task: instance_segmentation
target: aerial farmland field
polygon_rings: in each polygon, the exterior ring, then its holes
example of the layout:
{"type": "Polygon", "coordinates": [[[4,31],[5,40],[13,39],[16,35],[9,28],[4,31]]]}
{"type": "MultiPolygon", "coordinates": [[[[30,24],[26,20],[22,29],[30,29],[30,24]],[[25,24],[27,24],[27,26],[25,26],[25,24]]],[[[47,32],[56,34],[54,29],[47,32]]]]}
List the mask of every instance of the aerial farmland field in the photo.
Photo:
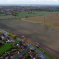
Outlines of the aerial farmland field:
{"type": "Polygon", "coordinates": [[[22,20],[31,22],[36,23],[41,23],[39,24],[44,25],[50,27],[59,29],[59,13],[52,13],[54,14],[50,14],[38,16],[25,18],[22,18],[22,20]],[[45,23],[44,20],[44,16],[45,18],[45,23]]]}
{"type": "Polygon", "coordinates": [[[0,17],[1,20],[0,21],[2,23],[8,26],[13,28],[13,29],[16,29],[18,31],[27,36],[30,38],[34,39],[34,40],[38,41],[39,43],[42,43],[43,45],[45,45],[59,52],[59,30],[54,28],[50,28],[50,27],[58,27],[59,26],[59,23],[58,22],[59,20],[58,19],[59,19],[59,15],[58,12],[53,12],[51,13],[51,12],[45,12],[45,11],[44,12],[38,12],[37,10],[36,12],[34,11],[32,12],[32,14],[28,14],[28,12],[19,12],[19,15],[15,17],[15,16],[12,16],[12,15],[10,16],[10,15],[6,16],[6,18],[3,16],[0,17]],[[46,26],[43,26],[44,25],[44,17],[45,17],[45,24],[46,26]],[[23,20],[20,20],[19,18],[23,19],[23,20]],[[28,16],[27,19],[26,16],[28,16]],[[35,12],[35,14],[33,14],[35,12]],[[3,20],[2,18],[4,18],[3,20]],[[40,23],[42,24],[40,25],[40,23]],[[28,17],[31,16],[31,17],[28,17]],[[4,20],[4,19],[6,19],[4,20]],[[38,20],[40,20],[38,21],[38,20]],[[39,22],[37,23],[37,22],[39,22]],[[47,26],[49,26],[47,27],[47,26]],[[57,14],[58,14],[58,15],[57,14]],[[34,17],[35,16],[35,17],[34,17]],[[34,23],[33,23],[34,22],[34,23]],[[51,25],[51,26],[50,26],[51,25]]]}

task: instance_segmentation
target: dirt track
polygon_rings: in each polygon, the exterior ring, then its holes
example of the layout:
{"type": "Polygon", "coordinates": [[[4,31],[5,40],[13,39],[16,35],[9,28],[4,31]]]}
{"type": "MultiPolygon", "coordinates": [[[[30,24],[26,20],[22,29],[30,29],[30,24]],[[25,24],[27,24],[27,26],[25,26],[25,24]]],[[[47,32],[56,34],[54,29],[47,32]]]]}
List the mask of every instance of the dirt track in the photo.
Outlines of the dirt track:
{"type": "MultiPolygon", "coordinates": [[[[46,51],[47,52],[54,57],[56,58],[54,59],[59,59],[59,52],[56,51],[46,46],[41,44],[42,43],[39,43],[39,47],[46,51]]],[[[0,26],[2,26],[2,28],[10,32],[15,34],[20,37],[23,35],[23,34],[16,30],[12,28],[7,26],[7,25],[0,23],[0,26]]],[[[34,44],[35,44],[36,40],[35,42],[34,40],[29,38],[25,36],[28,41],[34,44]]]]}

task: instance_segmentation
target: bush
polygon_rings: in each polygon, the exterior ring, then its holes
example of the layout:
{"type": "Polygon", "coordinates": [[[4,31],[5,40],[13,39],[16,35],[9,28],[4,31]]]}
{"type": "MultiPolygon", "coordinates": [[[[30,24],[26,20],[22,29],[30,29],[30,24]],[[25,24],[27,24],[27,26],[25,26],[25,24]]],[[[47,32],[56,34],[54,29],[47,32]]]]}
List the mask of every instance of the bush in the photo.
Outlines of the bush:
{"type": "Polygon", "coordinates": [[[26,41],[26,38],[22,39],[25,41],[26,41]]]}
{"type": "Polygon", "coordinates": [[[10,36],[12,36],[12,33],[7,34],[10,36]]]}
{"type": "Polygon", "coordinates": [[[11,36],[15,39],[16,39],[17,35],[15,35],[11,36]]]}
{"type": "Polygon", "coordinates": [[[0,47],[3,45],[2,41],[1,43],[0,41],[0,47]]]}
{"type": "Polygon", "coordinates": [[[25,17],[28,18],[28,16],[25,17]]]}
{"type": "Polygon", "coordinates": [[[2,40],[1,36],[0,39],[1,40],[2,40]]]}
{"type": "Polygon", "coordinates": [[[26,59],[31,59],[30,55],[26,54],[28,55],[25,55],[26,59]]]}

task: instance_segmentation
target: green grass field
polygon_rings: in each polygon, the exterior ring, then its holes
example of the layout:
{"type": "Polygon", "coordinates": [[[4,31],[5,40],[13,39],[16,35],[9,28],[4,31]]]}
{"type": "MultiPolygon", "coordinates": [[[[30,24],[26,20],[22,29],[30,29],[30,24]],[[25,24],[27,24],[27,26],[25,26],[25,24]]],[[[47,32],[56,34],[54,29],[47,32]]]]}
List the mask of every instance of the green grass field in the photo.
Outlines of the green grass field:
{"type": "Polygon", "coordinates": [[[5,52],[9,49],[12,48],[12,44],[14,43],[11,43],[3,45],[0,49],[0,55],[5,52]]]}
{"type": "MultiPolygon", "coordinates": [[[[59,13],[59,12],[47,12],[47,11],[24,11],[24,12],[18,12],[18,16],[15,17],[22,18],[28,16],[28,17],[32,17],[32,16],[38,16],[38,15],[47,15],[47,14],[51,14],[51,13],[59,13]],[[30,12],[32,12],[31,14],[30,12]],[[30,13],[30,14],[29,14],[30,13]]],[[[0,17],[5,16],[5,17],[7,16],[8,19],[8,16],[6,14],[0,14],[0,17]]],[[[11,13],[10,13],[11,14],[11,13]]],[[[12,17],[12,16],[11,17],[12,17]]]]}
{"type": "MultiPolygon", "coordinates": [[[[13,44],[14,43],[10,43],[3,45],[0,49],[0,55],[5,52],[11,48],[12,48],[13,44]]],[[[17,39],[15,43],[18,43],[20,41],[18,40],[17,39]]]]}
{"type": "Polygon", "coordinates": [[[17,17],[18,17],[22,18],[27,16],[30,17],[34,16],[43,15],[54,13],[59,13],[57,12],[52,12],[40,11],[26,11],[22,12],[19,12],[17,17]],[[30,14],[28,14],[28,12],[33,12],[30,14]],[[34,13],[36,14],[33,14],[34,13]]]}
{"type": "Polygon", "coordinates": [[[2,20],[7,20],[5,19],[9,20],[17,18],[16,17],[11,15],[8,15],[4,16],[0,16],[1,21],[2,20]]]}

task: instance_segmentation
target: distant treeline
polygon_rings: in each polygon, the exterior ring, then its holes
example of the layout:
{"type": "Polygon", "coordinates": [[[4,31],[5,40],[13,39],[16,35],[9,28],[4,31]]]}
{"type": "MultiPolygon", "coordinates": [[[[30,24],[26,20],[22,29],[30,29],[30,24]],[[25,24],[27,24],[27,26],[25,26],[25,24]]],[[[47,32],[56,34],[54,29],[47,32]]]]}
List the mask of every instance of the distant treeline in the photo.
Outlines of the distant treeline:
{"type": "Polygon", "coordinates": [[[40,9],[31,9],[28,11],[42,11],[53,12],[59,12],[59,9],[42,9],[38,8],[40,9]]]}

